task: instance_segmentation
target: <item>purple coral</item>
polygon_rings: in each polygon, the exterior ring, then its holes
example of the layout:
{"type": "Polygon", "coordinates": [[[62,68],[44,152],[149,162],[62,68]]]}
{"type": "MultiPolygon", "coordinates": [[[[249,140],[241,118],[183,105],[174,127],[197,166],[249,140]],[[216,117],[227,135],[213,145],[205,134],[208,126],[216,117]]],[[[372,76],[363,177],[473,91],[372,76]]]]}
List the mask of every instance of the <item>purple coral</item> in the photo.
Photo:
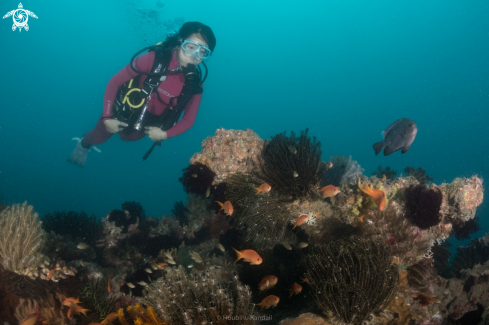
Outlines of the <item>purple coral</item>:
{"type": "Polygon", "coordinates": [[[423,185],[408,186],[405,191],[406,203],[406,214],[408,219],[415,225],[421,229],[427,229],[437,224],[441,221],[441,216],[440,212],[443,196],[441,191],[437,188],[431,189],[423,185]]]}

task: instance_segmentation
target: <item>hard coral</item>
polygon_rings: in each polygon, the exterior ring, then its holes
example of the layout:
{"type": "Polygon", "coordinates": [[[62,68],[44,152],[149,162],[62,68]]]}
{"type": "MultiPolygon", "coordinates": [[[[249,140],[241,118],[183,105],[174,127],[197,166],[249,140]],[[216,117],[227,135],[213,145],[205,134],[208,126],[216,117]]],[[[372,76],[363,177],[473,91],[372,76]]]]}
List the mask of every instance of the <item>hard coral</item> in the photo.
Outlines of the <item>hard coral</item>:
{"type": "Polygon", "coordinates": [[[223,182],[229,175],[237,172],[248,173],[253,171],[257,171],[261,153],[263,146],[263,141],[252,129],[240,130],[228,130],[221,128],[216,130],[215,135],[211,137],[207,137],[202,143],[202,151],[193,155],[190,160],[190,164],[200,163],[209,167],[216,175],[214,180],[216,184],[223,182]]]}
{"type": "Polygon", "coordinates": [[[380,312],[389,304],[397,288],[399,280],[397,267],[391,264],[391,248],[376,240],[366,240],[355,237],[349,238],[336,241],[328,245],[315,247],[307,262],[308,268],[307,277],[311,285],[313,293],[322,309],[333,314],[335,319],[350,324],[361,324],[369,318],[371,313],[380,312]]]}
{"type": "Polygon", "coordinates": [[[417,185],[415,186],[411,186],[405,189],[406,205],[407,218],[414,224],[421,229],[427,229],[438,224],[441,220],[440,210],[443,198],[442,192],[439,188],[435,187],[431,189],[423,185],[417,185]]]}
{"type": "Polygon", "coordinates": [[[317,195],[317,188],[326,170],[326,166],[321,160],[321,153],[320,143],[314,136],[312,140],[308,135],[307,129],[297,138],[294,132],[288,137],[283,133],[277,135],[265,144],[262,154],[263,161],[260,165],[260,177],[282,196],[289,196],[292,200],[310,198],[317,195]]]}

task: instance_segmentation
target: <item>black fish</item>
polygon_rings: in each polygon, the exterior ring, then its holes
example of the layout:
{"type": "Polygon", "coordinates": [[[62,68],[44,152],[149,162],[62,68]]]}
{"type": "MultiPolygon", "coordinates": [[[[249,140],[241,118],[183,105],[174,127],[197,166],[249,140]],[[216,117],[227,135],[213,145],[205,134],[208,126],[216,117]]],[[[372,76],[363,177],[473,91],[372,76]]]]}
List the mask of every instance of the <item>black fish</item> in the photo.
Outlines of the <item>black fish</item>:
{"type": "Polygon", "coordinates": [[[407,152],[414,140],[416,136],[417,132],[417,127],[414,121],[407,118],[401,118],[390,125],[382,134],[384,138],[384,141],[378,142],[373,145],[375,151],[375,155],[378,155],[384,148],[384,156],[387,156],[396,151],[402,149],[401,154],[407,152]]]}

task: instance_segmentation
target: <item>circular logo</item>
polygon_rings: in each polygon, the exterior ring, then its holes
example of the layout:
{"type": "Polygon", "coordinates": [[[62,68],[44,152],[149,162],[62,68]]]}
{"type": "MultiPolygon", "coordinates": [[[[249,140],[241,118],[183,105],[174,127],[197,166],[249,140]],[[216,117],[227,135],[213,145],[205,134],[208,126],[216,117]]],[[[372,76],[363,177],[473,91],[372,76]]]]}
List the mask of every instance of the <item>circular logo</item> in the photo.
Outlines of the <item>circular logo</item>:
{"type": "Polygon", "coordinates": [[[28,20],[28,16],[25,10],[21,9],[17,9],[13,16],[14,22],[18,27],[22,27],[26,25],[28,20]]]}

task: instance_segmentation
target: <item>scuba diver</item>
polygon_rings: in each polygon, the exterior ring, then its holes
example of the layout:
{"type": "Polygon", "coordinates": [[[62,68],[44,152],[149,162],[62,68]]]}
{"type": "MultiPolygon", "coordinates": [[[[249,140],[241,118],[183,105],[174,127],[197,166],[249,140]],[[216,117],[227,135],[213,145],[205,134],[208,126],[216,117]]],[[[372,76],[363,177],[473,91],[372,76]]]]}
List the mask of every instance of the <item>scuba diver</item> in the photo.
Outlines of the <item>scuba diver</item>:
{"type": "Polygon", "coordinates": [[[82,139],[74,138],[78,141],[76,147],[67,161],[84,168],[90,147],[100,151],[94,146],[105,142],[115,133],[119,133],[119,137],[124,141],[135,141],[142,138],[147,134],[155,143],[142,159],[145,160],[156,145],[161,145],[161,141],[177,136],[188,130],[194,123],[200,104],[203,90],[202,85],[207,75],[207,68],[203,61],[211,55],[216,45],[216,39],[211,28],[199,22],[185,22],[177,33],[169,34],[164,42],[141,50],[133,56],[130,63],[112,77],[108,83],[104,96],[104,105],[102,114],[94,128],[86,133],[82,139]],[[205,68],[205,74],[202,79],[201,62],[205,68]],[[138,57],[136,56],[147,50],[148,52],[138,57]]]}

